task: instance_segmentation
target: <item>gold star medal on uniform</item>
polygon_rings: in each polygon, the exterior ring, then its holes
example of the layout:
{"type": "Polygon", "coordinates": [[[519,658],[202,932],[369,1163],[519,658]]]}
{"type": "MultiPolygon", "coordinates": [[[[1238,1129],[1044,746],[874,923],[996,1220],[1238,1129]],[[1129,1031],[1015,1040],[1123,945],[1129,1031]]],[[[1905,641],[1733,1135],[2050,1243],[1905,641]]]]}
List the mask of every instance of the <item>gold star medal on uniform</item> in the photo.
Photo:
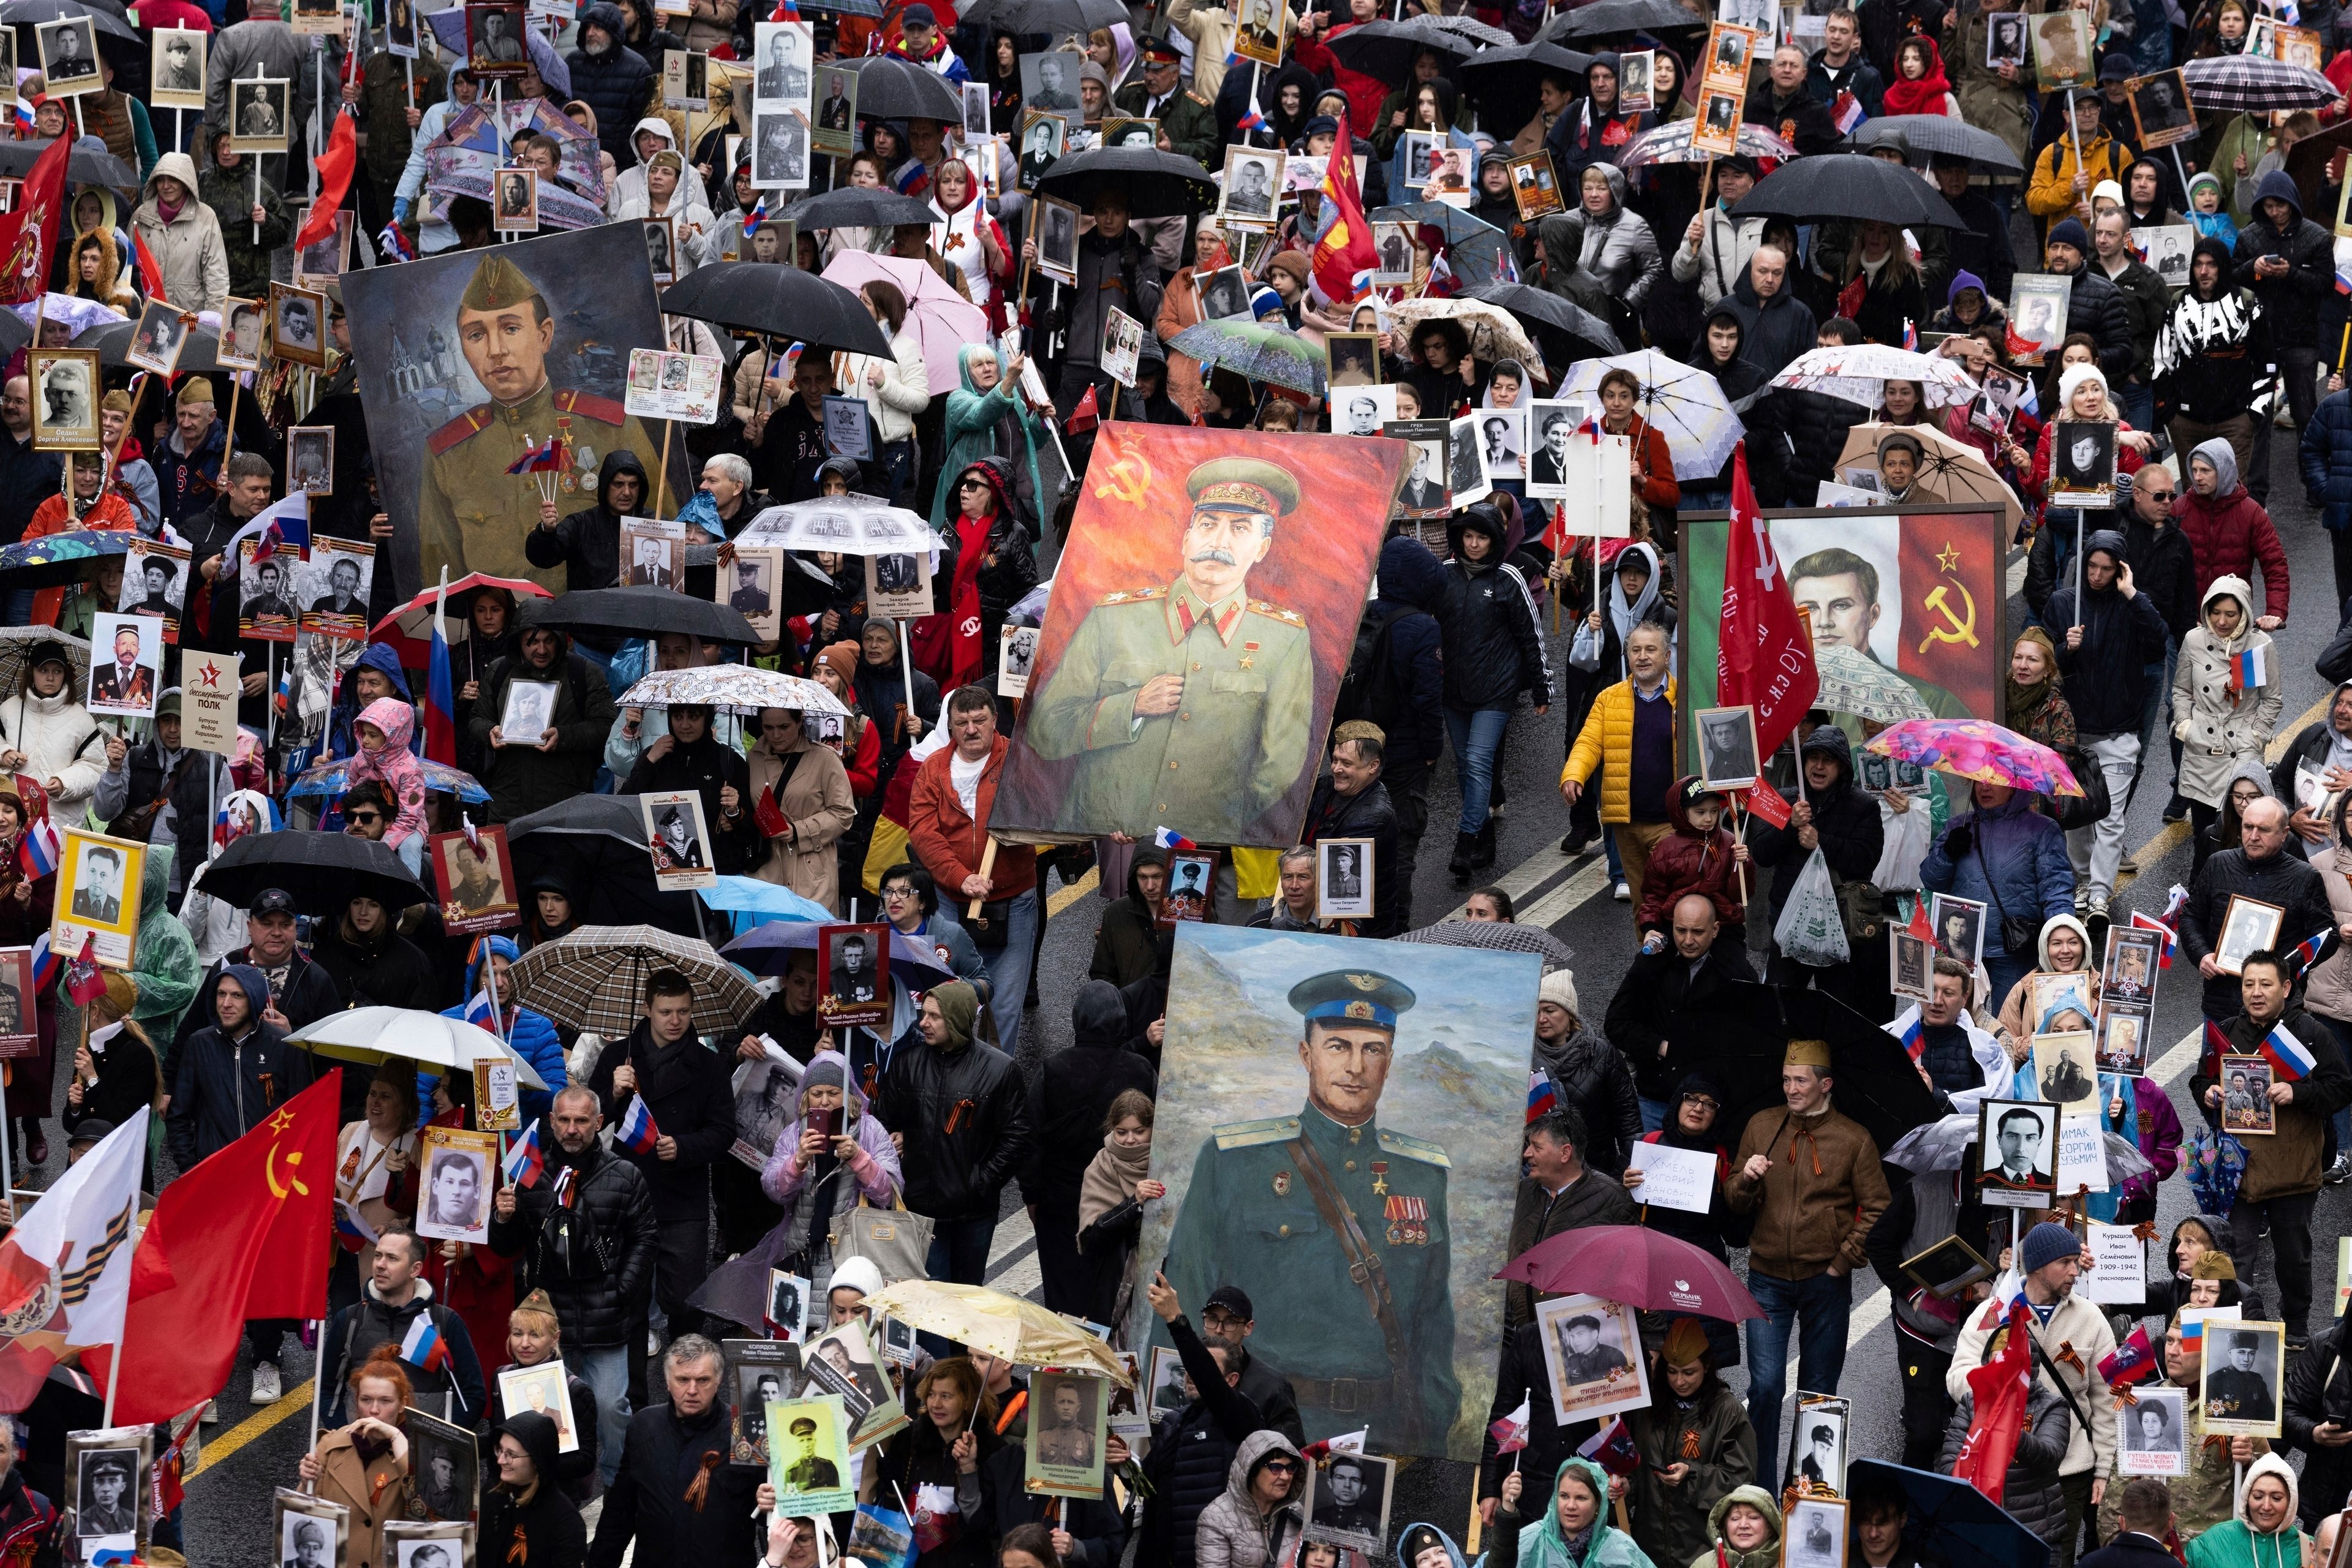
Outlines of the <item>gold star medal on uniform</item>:
{"type": "Polygon", "coordinates": [[[1370,1169],[1374,1175],[1372,1189],[1375,1195],[1385,1195],[1389,1190],[1385,1178],[1389,1166],[1386,1162],[1371,1162],[1370,1169]]]}

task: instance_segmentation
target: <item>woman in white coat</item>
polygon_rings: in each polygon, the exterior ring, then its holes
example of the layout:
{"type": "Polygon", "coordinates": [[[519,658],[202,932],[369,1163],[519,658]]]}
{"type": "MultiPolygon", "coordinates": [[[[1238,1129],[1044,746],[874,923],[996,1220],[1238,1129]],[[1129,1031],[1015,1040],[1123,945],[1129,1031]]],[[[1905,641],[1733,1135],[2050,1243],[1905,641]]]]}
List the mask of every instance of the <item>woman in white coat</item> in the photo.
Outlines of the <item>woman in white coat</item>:
{"type": "Polygon", "coordinates": [[[0,772],[29,774],[48,793],[51,818],[62,826],[79,824],[106,766],[104,738],[71,686],[71,668],[63,644],[52,640],[37,643],[31,651],[28,669],[16,695],[0,703],[0,772]]]}
{"type": "Polygon", "coordinates": [[[2284,706],[2283,672],[2270,636],[2256,626],[2250,584],[2236,574],[2219,576],[2203,595],[2200,624],[2183,637],[2173,682],[2174,738],[2182,743],[2178,789],[2189,805],[2192,829],[2201,832],[2217,819],[2220,806],[2239,763],[2251,759],[2260,765],[2284,706]],[[2232,664],[2251,651],[2261,679],[2251,685],[2232,686],[2232,664]]]}
{"type": "Polygon", "coordinates": [[[197,172],[188,153],[174,152],[160,156],[146,184],[144,199],[132,216],[132,229],[163,273],[165,298],[185,311],[222,310],[228,291],[229,273],[226,245],[215,213],[199,198],[197,172]]]}
{"type": "Polygon", "coordinates": [[[892,345],[892,357],[845,353],[836,368],[836,384],[860,396],[866,404],[871,422],[875,463],[885,471],[892,505],[908,505],[916,476],[915,420],[929,404],[928,371],[918,335],[909,322],[907,298],[896,283],[876,278],[860,286],[859,295],[892,345]]]}

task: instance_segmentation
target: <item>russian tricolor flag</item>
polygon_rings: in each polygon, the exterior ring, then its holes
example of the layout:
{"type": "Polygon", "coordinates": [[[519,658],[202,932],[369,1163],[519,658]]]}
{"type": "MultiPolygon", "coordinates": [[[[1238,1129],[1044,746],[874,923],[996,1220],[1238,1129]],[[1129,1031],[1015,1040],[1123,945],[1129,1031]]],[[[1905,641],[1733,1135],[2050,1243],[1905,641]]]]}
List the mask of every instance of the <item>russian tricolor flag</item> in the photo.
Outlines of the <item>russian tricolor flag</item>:
{"type": "Polygon", "coordinates": [[[1153,840],[1154,846],[1162,849],[1189,850],[1197,849],[1197,843],[1162,825],[1156,829],[1153,840]]]}
{"type": "Polygon", "coordinates": [[[1924,1049],[1924,1023],[1921,1005],[1915,1004],[1890,1024],[1885,1026],[1886,1032],[1894,1036],[1901,1042],[1913,1063],[1917,1064],[1921,1059],[1924,1049]]]}
{"type": "Polygon", "coordinates": [[[1855,95],[1850,91],[1841,91],[1832,105],[1834,122],[1840,133],[1849,135],[1868,118],[1867,111],[1855,95]]]}
{"type": "Polygon", "coordinates": [[[2292,1081],[2304,1079],[2315,1068],[2315,1057],[2282,1023],[2273,1026],[2258,1046],[2257,1053],[2272,1066],[2277,1078],[2292,1081]]]}
{"type": "Polygon", "coordinates": [[[49,988],[61,966],[61,962],[51,949],[47,932],[44,931],[36,936],[31,946],[30,957],[34,987],[37,994],[49,988]]]}
{"type": "Polygon", "coordinates": [[[562,468],[563,458],[562,444],[559,437],[551,435],[545,441],[527,450],[505,470],[509,475],[554,471],[562,468]]]}
{"type": "Polygon", "coordinates": [[[429,1310],[419,1312],[403,1339],[397,1352],[400,1359],[422,1371],[429,1371],[451,1365],[451,1356],[448,1347],[435,1325],[429,1310]]]}
{"type": "Polygon", "coordinates": [[[2135,910],[2131,916],[2130,926],[2137,930],[2151,930],[2161,933],[2162,941],[2158,969],[2168,969],[2171,965],[2178,937],[2174,928],[2157,917],[2135,910]]]}
{"type": "Polygon", "coordinates": [[[743,230],[746,238],[752,237],[766,220],[768,216],[767,198],[764,190],[760,195],[755,206],[746,214],[743,230]]]}
{"type": "Polygon", "coordinates": [[[653,1152],[660,1135],[645,1098],[640,1094],[634,1097],[622,1121],[616,1135],[618,1142],[630,1152],[642,1154],[653,1152]]]}
{"type": "Polygon", "coordinates": [[[62,858],[61,837],[51,820],[45,816],[33,823],[24,834],[17,858],[28,879],[36,880],[57,872],[62,858]]]}
{"type": "Polygon", "coordinates": [[[1549,1075],[1539,1072],[1530,1071],[1525,1121],[1530,1123],[1556,1109],[1556,1094],[1549,1075]]]}
{"type": "Polygon", "coordinates": [[[2285,955],[2288,962],[2299,971],[2306,970],[2318,960],[2320,952],[2326,945],[2333,932],[2324,926],[2285,955]]]}
{"type": "Polygon", "coordinates": [[[432,625],[425,721],[426,759],[454,767],[457,762],[454,715],[455,686],[445,626],[448,571],[442,567],[432,625]]]}
{"type": "Polygon", "coordinates": [[[540,1141],[540,1121],[535,1119],[517,1139],[502,1163],[502,1169],[509,1184],[520,1188],[527,1188],[534,1184],[544,1166],[545,1157],[540,1141]]]}
{"type": "Polygon", "coordinates": [[[334,1232],[337,1242],[346,1251],[355,1254],[364,1251],[376,1238],[377,1233],[347,1200],[337,1198],[334,1206],[334,1232]]]}
{"type": "Polygon", "coordinates": [[[2229,688],[2233,691],[2254,690],[2267,682],[2267,647],[2257,645],[2242,650],[2231,657],[2229,662],[2229,688]]]}

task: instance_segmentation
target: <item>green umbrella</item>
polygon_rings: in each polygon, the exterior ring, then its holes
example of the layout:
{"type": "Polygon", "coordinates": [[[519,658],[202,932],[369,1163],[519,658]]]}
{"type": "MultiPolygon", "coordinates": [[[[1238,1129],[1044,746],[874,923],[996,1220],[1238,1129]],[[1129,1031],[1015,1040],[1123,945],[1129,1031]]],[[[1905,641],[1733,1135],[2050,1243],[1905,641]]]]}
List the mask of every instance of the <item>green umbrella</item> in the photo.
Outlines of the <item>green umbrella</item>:
{"type": "Polygon", "coordinates": [[[1325,393],[1327,371],[1324,354],[1288,329],[1255,321],[1209,321],[1184,329],[1168,346],[1199,362],[1205,368],[1222,368],[1253,381],[1268,383],[1317,397],[1325,393]]]}

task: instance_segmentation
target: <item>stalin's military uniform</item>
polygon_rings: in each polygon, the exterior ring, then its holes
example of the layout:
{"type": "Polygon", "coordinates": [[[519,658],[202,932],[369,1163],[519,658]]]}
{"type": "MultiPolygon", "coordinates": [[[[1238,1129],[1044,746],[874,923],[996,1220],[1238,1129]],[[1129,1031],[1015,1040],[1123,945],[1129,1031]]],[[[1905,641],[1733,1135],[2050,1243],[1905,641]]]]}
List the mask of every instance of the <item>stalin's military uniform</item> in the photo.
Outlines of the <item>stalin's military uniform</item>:
{"type": "MultiPolygon", "coordinates": [[[[594,497],[596,468],[614,445],[625,445],[638,455],[648,476],[656,474],[661,447],[618,402],[576,389],[556,387],[544,374],[538,388],[511,406],[488,401],[448,423],[427,437],[428,457],[417,500],[423,571],[428,579],[445,563],[454,578],[470,571],[535,581],[557,594],[564,590],[560,570],[537,569],[524,557],[524,540],[540,521],[541,492],[535,476],[507,472],[519,458],[553,436],[563,442],[566,464],[562,489],[594,497]]],[[[480,263],[459,303],[462,310],[499,310],[527,303],[539,294],[534,285],[510,260],[495,253],[480,263]]]]}
{"type": "MultiPolygon", "coordinates": [[[[1158,822],[1200,837],[1253,822],[1293,788],[1305,766],[1313,721],[1314,673],[1309,635],[1302,616],[1238,592],[1213,605],[1202,602],[1181,574],[1171,585],[1111,593],[1087,613],[1032,707],[1027,743],[1044,760],[1077,759],[1064,819],[1103,826],[1158,822]],[[1185,686],[1176,712],[1156,716],[1138,715],[1135,702],[1148,682],[1162,675],[1182,675],[1185,686]]],[[[1223,510],[1284,517],[1298,503],[1297,481],[1274,463],[1223,458],[1202,464],[1187,478],[1193,510],[1223,510]]]]}
{"type": "MultiPolygon", "coordinates": [[[[1218,1125],[1198,1151],[1171,1237],[1165,1273],[1183,1302],[1198,1304],[1225,1282],[1246,1289],[1258,1311],[1250,1351],[1289,1381],[1310,1442],[1368,1426],[1373,1451],[1430,1452],[1446,1437],[1463,1393],[1454,1370],[1446,1153],[1441,1146],[1376,1125],[1343,1126],[1307,1103],[1295,1116],[1218,1125]]],[[[1341,970],[1303,981],[1288,995],[1307,1027],[1319,1018],[1395,1028],[1397,1015],[1415,1005],[1414,993],[1384,973],[1341,970]]]]}

